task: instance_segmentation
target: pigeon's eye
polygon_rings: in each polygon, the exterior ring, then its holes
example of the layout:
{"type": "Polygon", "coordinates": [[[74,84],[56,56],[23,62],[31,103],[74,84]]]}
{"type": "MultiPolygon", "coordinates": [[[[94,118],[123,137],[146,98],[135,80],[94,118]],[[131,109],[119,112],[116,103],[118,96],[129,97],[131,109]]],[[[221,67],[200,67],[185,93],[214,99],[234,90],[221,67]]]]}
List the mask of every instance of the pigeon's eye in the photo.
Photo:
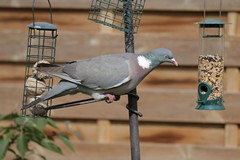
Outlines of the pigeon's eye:
{"type": "Polygon", "coordinates": [[[168,55],[164,55],[164,58],[167,59],[169,58],[168,55]]]}

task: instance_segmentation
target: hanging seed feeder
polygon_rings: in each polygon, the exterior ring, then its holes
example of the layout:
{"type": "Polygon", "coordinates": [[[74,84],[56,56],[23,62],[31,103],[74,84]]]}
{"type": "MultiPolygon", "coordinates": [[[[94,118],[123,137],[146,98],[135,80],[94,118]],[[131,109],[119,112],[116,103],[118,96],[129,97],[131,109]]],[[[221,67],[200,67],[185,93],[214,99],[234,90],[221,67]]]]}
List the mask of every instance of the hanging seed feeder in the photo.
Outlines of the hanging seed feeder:
{"type": "Polygon", "coordinates": [[[212,19],[208,19],[198,23],[200,30],[200,37],[201,47],[200,54],[198,60],[198,98],[197,105],[196,109],[203,110],[224,110],[223,101],[223,88],[224,66],[224,28],[227,23],[219,20],[212,19]]]}
{"type": "MultiPolygon", "coordinates": [[[[48,0],[50,11],[50,23],[46,22],[35,22],[35,13],[34,8],[35,0],[32,0],[32,23],[28,25],[28,35],[27,50],[26,59],[25,76],[24,89],[23,98],[23,102],[22,106],[24,106],[40,97],[44,92],[49,90],[52,86],[53,82],[53,78],[50,77],[45,74],[41,73],[36,70],[37,65],[43,63],[54,63],[55,59],[56,46],[57,34],[57,27],[52,24],[52,10],[50,1],[48,0]]],[[[44,109],[51,105],[51,100],[47,101],[43,102],[36,105],[28,111],[25,109],[22,110],[22,116],[39,117],[46,117],[48,112],[44,109]]]]}
{"type": "Polygon", "coordinates": [[[129,32],[137,33],[140,24],[141,16],[142,15],[145,3],[145,0],[132,0],[128,1],[124,0],[92,0],[88,19],[101,24],[126,32],[131,33],[129,32]],[[132,9],[128,11],[132,13],[126,15],[124,11],[128,9],[125,4],[125,2],[127,3],[131,3],[132,9]],[[125,15],[126,16],[131,19],[131,23],[126,23],[125,19],[125,15]]]}

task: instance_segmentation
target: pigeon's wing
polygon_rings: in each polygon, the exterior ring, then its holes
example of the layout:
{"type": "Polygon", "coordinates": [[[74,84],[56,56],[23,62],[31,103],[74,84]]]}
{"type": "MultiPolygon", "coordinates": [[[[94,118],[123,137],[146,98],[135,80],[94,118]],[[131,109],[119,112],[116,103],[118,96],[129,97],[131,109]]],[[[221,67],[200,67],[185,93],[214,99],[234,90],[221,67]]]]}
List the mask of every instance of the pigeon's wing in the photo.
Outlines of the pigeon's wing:
{"type": "Polygon", "coordinates": [[[68,64],[64,65],[63,72],[76,81],[80,82],[83,85],[90,88],[97,90],[106,89],[110,89],[121,85],[128,82],[131,78],[130,73],[131,75],[130,66],[130,61],[131,57],[130,54],[116,54],[112,55],[104,55],[96,57],[86,60],[78,61],[68,64]]]}

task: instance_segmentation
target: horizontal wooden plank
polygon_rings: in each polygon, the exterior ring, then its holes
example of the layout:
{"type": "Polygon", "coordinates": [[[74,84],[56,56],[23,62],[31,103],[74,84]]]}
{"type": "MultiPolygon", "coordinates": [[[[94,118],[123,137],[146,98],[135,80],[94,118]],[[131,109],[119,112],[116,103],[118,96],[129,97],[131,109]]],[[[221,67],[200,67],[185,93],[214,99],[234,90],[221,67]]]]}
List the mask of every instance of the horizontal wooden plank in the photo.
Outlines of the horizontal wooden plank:
{"type": "MultiPolygon", "coordinates": [[[[141,144],[141,159],[146,160],[157,160],[161,159],[168,160],[200,160],[204,159],[205,160],[237,160],[240,156],[240,149],[209,146],[184,145],[174,145],[162,144],[158,145],[150,144],[141,144]]],[[[130,148],[128,143],[107,144],[103,143],[91,143],[73,142],[76,150],[74,153],[67,148],[60,142],[58,140],[57,144],[60,144],[62,149],[63,149],[64,155],[59,155],[50,151],[39,149],[40,153],[46,155],[47,159],[52,159],[65,160],[66,158],[69,160],[76,160],[76,156],[78,159],[91,160],[123,160],[130,159],[130,148]]],[[[12,158],[9,153],[9,158],[12,158]]]]}
{"type": "MultiPolygon", "coordinates": [[[[139,120],[146,121],[178,122],[195,123],[218,123],[222,124],[227,123],[240,123],[239,111],[238,107],[240,102],[239,93],[225,93],[224,97],[226,110],[224,111],[200,111],[194,109],[196,105],[197,95],[196,90],[168,89],[139,89],[139,94],[140,98],[139,103],[139,110],[145,115],[139,120]]],[[[52,112],[52,117],[56,118],[67,119],[100,119],[123,120],[127,120],[128,116],[127,111],[125,107],[127,103],[126,96],[122,96],[121,100],[110,105],[103,102],[65,109],[56,110],[52,112]]],[[[2,113],[8,113],[14,109],[20,110],[21,106],[22,92],[23,86],[15,84],[4,84],[0,86],[1,90],[0,98],[2,101],[2,113]]],[[[66,96],[58,99],[53,102],[56,103],[63,103],[65,102],[85,98],[87,97],[81,94],[79,94],[72,96],[66,96]]]]}
{"type": "MultiPolygon", "coordinates": [[[[140,122],[139,126],[140,138],[141,143],[159,143],[184,144],[207,145],[224,146],[225,130],[224,125],[220,124],[214,124],[216,125],[208,124],[182,123],[176,123],[148,122],[140,122]]],[[[91,142],[99,140],[99,135],[103,136],[101,132],[107,133],[107,139],[102,140],[101,142],[108,142],[113,143],[126,142],[126,143],[130,140],[129,133],[129,126],[128,122],[120,121],[108,121],[107,127],[104,127],[99,130],[99,121],[93,121],[77,120],[75,121],[69,120],[66,122],[55,120],[60,130],[67,133],[71,140],[76,141],[80,140],[82,141],[91,142]]],[[[48,127],[46,130],[46,132],[51,134],[53,129],[48,127]]],[[[238,132],[235,133],[238,134],[238,132]]]]}
{"type": "MultiPolygon", "coordinates": [[[[193,23],[199,21],[202,16],[198,13],[194,13],[194,17],[191,13],[177,13],[177,19],[175,13],[148,12],[147,14],[143,16],[142,25],[140,28],[139,32],[135,37],[136,52],[143,53],[158,47],[165,47],[171,49],[174,53],[180,65],[197,65],[198,49],[198,26],[193,23]]],[[[115,31],[112,33],[102,33],[100,25],[87,20],[87,12],[67,11],[60,11],[58,10],[54,21],[59,27],[59,35],[57,43],[57,61],[62,62],[70,61],[76,59],[88,58],[96,55],[120,52],[124,51],[124,40],[122,32],[115,31]]],[[[0,61],[19,61],[24,62],[26,53],[27,29],[26,25],[31,22],[31,11],[21,10],[23,11],[1,11],[0,21],[7,22],[1,24],[0,36],[5,38],[0,39],[1,52],[0,50],[0,61]]],[[[239,48],[238,46],[240,38],[235,36],[230,36],[226,38],[226,51],[225,58],[226,66],[239,66],[239,48]]],[[[39,21],[49,21],[49,15],[45,12],[40,10],[39,17],[39,21]]],[[[226,14],[224,18],[226,21],[226,14]]]]}
{"type": "MultiPolygon", "coordinates": [[[[114,34],[92,33],[61,32],[58,40],[57,49],[57,53],[56,58],[58,62],[63,62],[87,58],[103,54],[118,53],[122,53],[124,48],[123,35],[121,34],[114,34]]],[[[198,61],[198,39],[173,37],[155,33],[143,33],[136,36],[135,40],[136,48],[136,52],[144,53],[156,48],[163,47],[168,48],[173,51],[175,57],[181,66],[196,66],[198,61]]],[[[1,57],[1,61],[7,61],[24,62],[26,53],[26,32],[10,31],[12,32],[0,32],[0,37],[8,37],[0,40],[1,52],[0,50],[1,57]]],[[[240,53],[240,49],[238,46],[240,42],[240,37],[229,37],[226,41],[225,53],[225,66],[239,66],[240,57],[238,53],[240,53]]]]}
{"type": "MultiPolygon", "coordinates": [[[[145,4],[145,10],[160,10],[164,11],[168,10],[175,11],[202,11],[203,9],[203,1],[195,0],[161,0],[162,1],[156,0],[147,0],[145,4]]],[[[91,4],[91,0],[70,0],[66,1],[62,0],[51,0],[52,6],[54,8],[75,9],[87,9],[89,8],[91,4]]],[[[27,8],[31,7],[32,1],[30,0],[21,1],[15,0],[1,0],[0,5],[0,7],[17,8],[27,8]]],[[[223,11],[239,11],[240,2],[235,0],[226,0],[228,1],[223,1],[223,11]]],[[[207,1],[207,10],[216,11],[218,11],[220,7],[219,2],[220,1],[207,1]]],[[[40,2],[36,1],[36,7],[44,8],[48,7],[48,6],[47,2],[40,1],[40,2]]]]}
{"type": "MultiPolygon", "coordinates": [[[[57,26],[60,31],[64,30],[67,31],[67,30],[72,31],[79,31],[83,32],[90,31],[99,31],[100,27],[91,21],[88,20],[88,13],[87,11],[67,10],[69,11],[63,10],[57,10],[53,12],[53,23],[57,26]]],[[[3,9],[1,10],[0,11],[0,22],[4,22],[6,23],[1,23],[0,28],[3,30],[17,30],[19,33],[20,31],[18,30],[22,30],[27,31],[28,27],[26,26],[31,23],[32,23],[32,13],[31,9],[19,9],[9,10],[3,9]]],[[[46,22],[50,22],[50,18],[48,10],[36,10],[35,17],[35,21],[46,22]]]]}
{"type": "MultiPolygon", "coordinates": [[[[186,144],[207,145],[211,145],[224,146],[224,130],[223,126],[219,125],[203,125],[193,124],[171,123],[156,123],[140,122],[139,127],[140,137],[140,141],[144,143],[165,143],[186,144]]],[[[112,122],[111,127],[111,135],[110,142],[124,142],[124,141],[128,142],[129,140],[129,127],[128,123],[118,122],[112,122]]]]}
{"type": "MultiPolygon", "coordinates": [[[[149,11],[144,13],[142,17],[141,22],[139,29],[139,33],[146,32],[158,32],[164,35],[173,35],[176,37],[198,37],[198,25],[193,24],[197,22],[202,21],[203,17],[202,13],[196,12],[165,12],[149,11]]],[[[88,32],[101,32],[102,27],[98,24],[88,20],[88,12],[84,10],[85,11],[71,10],[56,10],[53,14],[53,23],[58,26],[59,30],[62,31],[88,32]]],[[[6,22],[0,25],[0,28],[4,30],[6,29],[9,30],[11,29],[16,30],[25,30],[27,29],[26,25],[32,22],[32,18],[31,9],[26,9],[22,10],[18,9],[14,10],[8,10],[0,10],[0,21],[6,22]]],[[[40,10],[35,12],[35,21],[44,21],[49,22],[49,14],[47,10],[40,10]]],[[[216,14],[211,12],[208,16],[212,18],[219,18],[216,14]]],[[[222,14],[222,21],[228,21],[226,14],[222,14]]],[[[120,31],[113,30],[113,32],[118,32],[120,31]]]]}

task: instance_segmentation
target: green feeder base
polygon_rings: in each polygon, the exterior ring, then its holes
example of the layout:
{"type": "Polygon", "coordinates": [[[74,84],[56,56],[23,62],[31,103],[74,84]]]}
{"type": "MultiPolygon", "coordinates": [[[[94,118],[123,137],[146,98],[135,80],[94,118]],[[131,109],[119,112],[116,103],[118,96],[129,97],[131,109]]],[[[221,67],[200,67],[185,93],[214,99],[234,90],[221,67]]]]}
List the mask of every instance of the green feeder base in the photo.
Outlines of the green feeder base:
{"type": "Polygon", "coordinates": [[[198,101],[197,103],[198,103],[195,109],[200,110],[225,110],[225,109],[222,103],[222,99],[220,98],[221,99],[209,100],[208,100],[204,103],[198,101]]]}
{"type": "Polygon", "coordinates": [[[223,110],[225,109],[222,103],[223,101],[222,97],[217,97],[216,99],[212,100],[208,100],[209,96],[210,95],[212,91],[212,87],[207,83],[205,82],[201,82],[200,84],[199,82],[198,88],[198,92],[199,98],[197,102],[197,105],[195,109],[200,110],[223,110]]]}

